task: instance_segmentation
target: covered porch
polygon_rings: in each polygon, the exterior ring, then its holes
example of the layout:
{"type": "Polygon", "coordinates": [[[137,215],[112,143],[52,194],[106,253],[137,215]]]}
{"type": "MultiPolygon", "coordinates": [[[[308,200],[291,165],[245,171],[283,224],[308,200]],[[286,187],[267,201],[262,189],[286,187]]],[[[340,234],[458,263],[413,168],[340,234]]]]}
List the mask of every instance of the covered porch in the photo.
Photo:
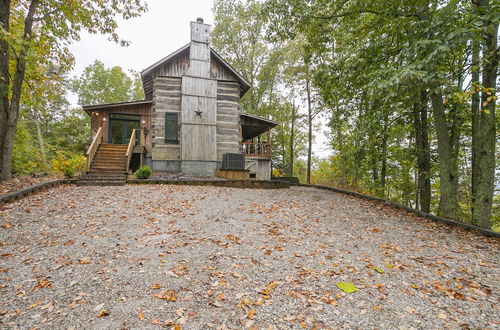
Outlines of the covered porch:
{"type": "Polygon", "coordinates": [[[251,114],[242,113],[240,117],[241,119],[241,129],[242,141],[240,145],[240,150],[245,156],[245,168],[250,171],[250,176],[257,179],[268,180],[271,178],[271,159],[272,155],[271,140],[271,129],[278,125],[278,123],[270,119],[251,114]]]}
{"type": "Polygon", "coordinates": [[[95,105],[84,106],[83,110],[91,117],[92,142],[87,151],[87,172],[103,172],[128,173],[130,169],[133,171],[144,164],[146,155],[151,152],[151,117],[152,101],[144,100],[140,101],[95,105]]]}

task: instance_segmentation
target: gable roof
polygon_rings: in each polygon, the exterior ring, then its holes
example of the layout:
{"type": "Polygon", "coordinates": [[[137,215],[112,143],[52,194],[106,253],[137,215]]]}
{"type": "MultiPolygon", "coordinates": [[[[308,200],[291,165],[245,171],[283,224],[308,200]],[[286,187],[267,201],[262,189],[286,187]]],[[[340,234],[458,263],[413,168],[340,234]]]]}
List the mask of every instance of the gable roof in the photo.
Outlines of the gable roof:
{"type": "MultiPolygon", "coordinates": [[[[153,75],[156,69],[158,69],[186,52],[189,52],[190,46],[190,42],[182,47],[158,61],[141,72],[141,76],[143,84],[144,91],[147,99],[152,98],[153,80],[153,75]]],[[[230,72],[235,77],[237,81],[240,85],[240,96],[242,96],[250,89],[250,85],[240,73],[239,73],[227,62],[210,46],[211,55],[216,59],[222,64],[223,68],[230,72]]]]}

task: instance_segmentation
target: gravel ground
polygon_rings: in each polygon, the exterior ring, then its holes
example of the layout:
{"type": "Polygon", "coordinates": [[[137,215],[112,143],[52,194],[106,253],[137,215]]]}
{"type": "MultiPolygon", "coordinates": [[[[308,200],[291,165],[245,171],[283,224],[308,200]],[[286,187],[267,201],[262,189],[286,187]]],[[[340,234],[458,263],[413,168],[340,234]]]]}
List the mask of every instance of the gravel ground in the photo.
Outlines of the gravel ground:
{"type": "Polygon", "coordinates": [[[400,329],[485,328],[500,328],[499,285],[500,272],[499,241],[412,215],[377,204],[331,192],[299,187],[281,190],[260,190],[208,187],[152,185],[117,187],[87,187],[63,186],[33,195],[0,209],[0,328],[104,329],[180,327],[188,329],[225,328],[285,329],[378,328],[400,329]],[[348,294],[335,287],[340,282],[353,283],[359,291],[348,294]]]}
{"type": "Polygon", "coordinates": [[[0,197],[7,194],[30,187],[35,185],[54,180],[62,179],[64,177],[61,175],[54,175],[40,174],[40,176],[33,175],[16,177],[11,180],[2,182],[0,184],[0,197]]]}

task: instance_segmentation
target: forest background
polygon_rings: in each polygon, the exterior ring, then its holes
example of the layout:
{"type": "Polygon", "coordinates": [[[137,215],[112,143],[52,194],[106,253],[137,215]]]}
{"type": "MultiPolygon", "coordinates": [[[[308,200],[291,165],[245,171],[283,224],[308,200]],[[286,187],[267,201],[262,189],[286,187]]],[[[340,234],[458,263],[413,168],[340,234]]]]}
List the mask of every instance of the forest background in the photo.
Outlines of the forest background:
{"type": "MultiPolygon", "coordinates": [[[[214,21],[212,36],[213,47],[254,87],[242,98],[242,111],[270,118],[280,123],[273,131],[273,173],[277,176],[297,176],[301,182],[334,186],[377,196],[428,212],[500,231],[499,143],[497,134],[500,124],[496,111],[499,50],[498,45],[499,3],[486,0],[451,1],[421,0],[416,1],[378,0],[367,1],[279,0],[261,1],[215,0],[213,4],[214,21]],[[328,137],[328,157],[319,157],[312,152],[314,140],[318,138],[319,127],[323,127],[328,137]]],[[[108,68],[98,59],[78,77],[68,76],[75,61],[67,46],[79,38],[81,31],[106,34],[117,43],[127,45],[116,33],[117,18],[130,19],[148,10],[142,1],[79,1],[62,3],[55,1],[1,1],[1,49],[0,74],[3,81],[0,126],[2,178],[64,170],[69,167],[77,171],[84,169],[84,154],[90,142],[89,118],[81,109],[81,105],[137,100],[144,98],[139,73],[117,66],[108,68]],[[77,95],[79,107],[72,105],[68,100],[69,93],[77,95]],[[58,9],[64,16],[63,21],[51,18],[58,9]]]]}

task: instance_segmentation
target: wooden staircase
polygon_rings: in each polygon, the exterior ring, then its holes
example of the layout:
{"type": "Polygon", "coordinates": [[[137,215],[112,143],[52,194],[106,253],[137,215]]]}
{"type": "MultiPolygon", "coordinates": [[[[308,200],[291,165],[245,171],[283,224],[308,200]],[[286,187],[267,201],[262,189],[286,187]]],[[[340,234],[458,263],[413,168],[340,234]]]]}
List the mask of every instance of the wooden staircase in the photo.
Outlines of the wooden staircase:
{"type": "Polygon", "coordinates": [[[128,146],[127,145],[109,144],[100,144],[98,147],[96,152],[89,167],[89,171],[85,175],[81,176],[78,185],[97,185],[101,186],[118,185],[124,185],[127,178],[127,163],[128,159],[126,155],[128,146]]]}

